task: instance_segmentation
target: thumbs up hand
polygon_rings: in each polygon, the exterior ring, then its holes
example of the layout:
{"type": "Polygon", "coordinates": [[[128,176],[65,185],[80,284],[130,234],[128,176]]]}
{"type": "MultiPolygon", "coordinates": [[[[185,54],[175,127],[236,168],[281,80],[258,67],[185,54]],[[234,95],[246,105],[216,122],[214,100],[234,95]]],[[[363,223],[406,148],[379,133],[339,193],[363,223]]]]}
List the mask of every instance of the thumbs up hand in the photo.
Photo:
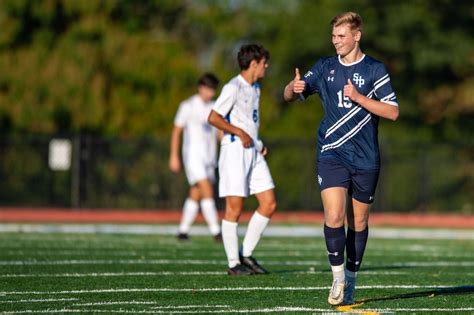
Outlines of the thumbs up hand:
{"type": "Polygon", "coordinates": [[[301,77],[298,68],[295,68],[295,77],[293,81],[292,82],[293,86],[292,90],[294,93],[299,94],[303,92],[305,88],[305,81],[301,80],[301,77]]]}
{"type": "Polygon", "coordinates": [[[352,83],[350,79],[347,80],[347,85],[344,86],[344,96],[348,97],[353,101],[357,103],[357,98],[358,100],[361,94],[357,91],[356,87],[352,84],[352,83]]]}
{"type": "Polygon", "coordinates": [[[299,68],[295,68],[295,79],[293,80],[298,81],[300,80],[300,77],[299,68]]]}

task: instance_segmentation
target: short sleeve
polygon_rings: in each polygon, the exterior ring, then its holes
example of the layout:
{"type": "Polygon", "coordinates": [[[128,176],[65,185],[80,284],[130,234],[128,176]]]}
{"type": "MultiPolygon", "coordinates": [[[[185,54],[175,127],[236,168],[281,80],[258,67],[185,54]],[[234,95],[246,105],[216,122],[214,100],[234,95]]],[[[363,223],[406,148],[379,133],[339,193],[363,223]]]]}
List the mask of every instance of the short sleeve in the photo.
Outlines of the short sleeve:
{"type": "Polygon", "coordinates": [[[181,103],[176,114],[174,121],[174,125],[178,127],[183,128],[185,127],[189,118],[190,113],[190,107],[186,105],[186,103],[182,102],[184,103],[181,103]]]}
{"type": "Polygon", "coordinates": [[[320,79],[322,75],[323,61],[321,58],[311,69],[304,74],[302,80],[305,81],[305,89],[301,95],[301,96],[303,100],[307,98],[307,97],[316,93],[320,94],[320,79]]]}
{"type": "Polygon", "coordinates": [[[380,63],[375,70],[374,77],[374,83],[373,87],[374,95],[374,99],[389,104],[393,105],[398,106],[398,102],[394,91],[392,87],[390,77],[384,65],[380,63]]]}
{"type": "Polygon", "coordinates": [[[219,114],[224,117],[230,112],[234,104],[237,91],[237,87],[234,85],[228,84],[223,87],[221,94],[220,94],[212,108],[212,110],[216,111],[219,114]]]}

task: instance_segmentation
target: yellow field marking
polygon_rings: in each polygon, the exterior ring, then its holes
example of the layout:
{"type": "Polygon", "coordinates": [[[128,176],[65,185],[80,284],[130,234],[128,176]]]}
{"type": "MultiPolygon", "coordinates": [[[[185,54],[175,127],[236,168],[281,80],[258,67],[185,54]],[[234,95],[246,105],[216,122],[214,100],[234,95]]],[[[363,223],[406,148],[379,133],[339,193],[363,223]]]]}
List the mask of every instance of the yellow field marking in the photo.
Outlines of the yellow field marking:
{"type": "Polygon", "coordinates": [[[345,312],[361,314],[366,315],[380,315],[380,313],[378,312],[367,310],[361,310],[355,309],[353,308],[361,306],[365,303],[364,302],[355,303],[355,304],[340,306],[336,307],[336,310],[341,312],[345,312]]]}

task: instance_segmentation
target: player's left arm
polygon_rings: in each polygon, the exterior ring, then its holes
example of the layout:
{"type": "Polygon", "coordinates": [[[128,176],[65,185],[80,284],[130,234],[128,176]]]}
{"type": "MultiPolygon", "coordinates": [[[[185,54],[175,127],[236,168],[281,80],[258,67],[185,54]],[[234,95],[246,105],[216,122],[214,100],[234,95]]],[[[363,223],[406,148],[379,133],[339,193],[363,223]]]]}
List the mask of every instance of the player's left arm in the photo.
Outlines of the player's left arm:
{"type": "Polygon", "coordinates": [[[353,101],[357,103],[363,107],[367,110],[376,115],[394,121],[398,118],[399,114],[399,107],[396,105],[394,105],[380,101],[366,97],[366,96],[358,92],[356,86],[353,85],[350,79],[348,79],[348,84],[344,86],[344,96],[349,97],[353,101]]]}

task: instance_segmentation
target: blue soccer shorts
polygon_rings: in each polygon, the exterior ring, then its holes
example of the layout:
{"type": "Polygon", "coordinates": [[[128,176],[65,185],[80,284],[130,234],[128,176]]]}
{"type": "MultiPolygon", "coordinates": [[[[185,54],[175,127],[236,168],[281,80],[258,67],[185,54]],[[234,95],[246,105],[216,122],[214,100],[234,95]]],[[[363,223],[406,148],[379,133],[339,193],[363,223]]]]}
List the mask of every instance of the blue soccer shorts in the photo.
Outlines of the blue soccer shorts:
{"type": "Polygon", "coordinates": [[[348,193],[355,199],[361,202],[369,204],[373,202],[379,175],[379,169],[371,170],[366,170],[356,169],[348,166],[335,159],[322,159],[317,161],[317,177],[320,188],[320,191],[332,187],[343,187],[348,189],[348,193]]]}

